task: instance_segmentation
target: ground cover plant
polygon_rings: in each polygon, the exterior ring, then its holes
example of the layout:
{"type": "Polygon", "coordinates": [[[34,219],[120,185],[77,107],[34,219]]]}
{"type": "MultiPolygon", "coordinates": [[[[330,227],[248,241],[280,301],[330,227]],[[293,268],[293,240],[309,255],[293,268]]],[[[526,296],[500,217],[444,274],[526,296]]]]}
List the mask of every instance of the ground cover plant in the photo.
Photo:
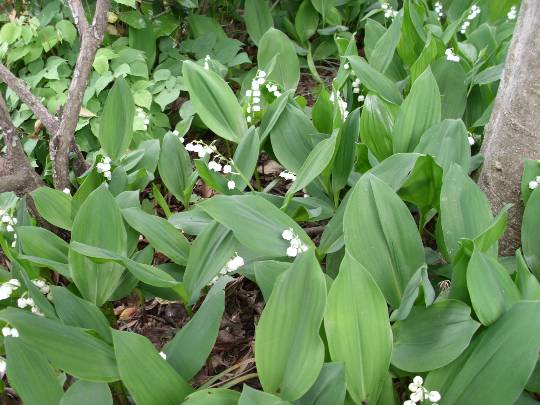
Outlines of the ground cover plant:
{"type": "Polygon", "coordinates": [[[517,20],[535,6],[514,0],[294,1],[246,1],[16,0],[0,5],[0,326],[0,368],[3,402],[29,404],[247,405],[534,404],[540,399],[540,190],[540,161],[526,159],[520,185],[523,210],[520,246],[503,256],[497,246],[507,227],[511,203],[495,213],[475,178],[484,163],[484,141],[517,20]]]}

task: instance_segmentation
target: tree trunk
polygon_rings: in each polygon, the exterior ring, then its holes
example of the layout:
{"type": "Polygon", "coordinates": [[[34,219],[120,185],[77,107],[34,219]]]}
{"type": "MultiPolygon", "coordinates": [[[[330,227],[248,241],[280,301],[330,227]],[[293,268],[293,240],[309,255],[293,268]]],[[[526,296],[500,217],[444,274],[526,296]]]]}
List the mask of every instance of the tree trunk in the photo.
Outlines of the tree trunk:
{"type": "Polygon", "coordinates": [[[540,0],[523,0],[501,80],[492,115],[486,127],[484,139],[481,150],[485,157],[485,162],[479,177],[479,185],[486,194],[495,214],[507,203],[513,203],[514,207],[510,210],[507,230],[500,242],[500,255],[513,255],[520,244],[521,219],[523,212],[523,205],[520,194],[520,184],[524,159],[540,159],[540,4],[540,0]]]}

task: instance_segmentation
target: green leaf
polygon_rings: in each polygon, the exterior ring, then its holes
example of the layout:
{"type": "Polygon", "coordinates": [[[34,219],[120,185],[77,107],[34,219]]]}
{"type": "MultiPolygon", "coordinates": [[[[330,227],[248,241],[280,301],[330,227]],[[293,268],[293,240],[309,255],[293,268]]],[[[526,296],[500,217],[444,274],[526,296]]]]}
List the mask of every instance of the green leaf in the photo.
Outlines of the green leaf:
{"type": "Polygon", "coordinates": [[[32,347],[39,348],[40,353],[44,354],[55,368],[63,370],[77,378],[99,382],[110,382],[118,380],[118,372],[112,347],[100,339],[90,334],[84,329],[64,325],[59,322],[34,315],[27,311],[12,308],[8,308],[0,312],[0,318],[16,328],[19,332],[21,341],[32,347]]]}
{"type": "Polygon", "coordinates": [[[219,75],[212,71],[206,70],[193,62],[185,61],[182,70],[185,84],[189,92],[191,102],[196,112],[207,127],[219,136],[225,139],[238,143],[247,130],[247,125],[241,108],[234,94],[230,88],[219,75]]]}
{"type": "Polygon", "coordinates": [[[74,25],[68,20],[61,20],[56,24],[56,28],[60,33],[62,40],[66,40],[71,46],[77,37],[77,31],[74,25]]]}
{"type": "Polygon", "coordinates": [[[369,59],[370,66],[383,74],[390,64],[393,58],[400,39],[401,32],[401,28],[403,20],[402,15],[397,15],[390,26],[377,42],[369,59]]]}
{"type": "Polygon", "coordinates": [[[330,95],[326,89],[322,88],[317,99],[317,100],[313,106],[311,115],[312,117],[313,124],[318,131],[327,134],[331,134],[333,129],[333,122],[332,118],[334,114],[334,103],[330,99],[330,95]]]}
{"type": "Polygon", "coordinates": [[[380,98],[373,94],[369,94],[365,99],[362,111],[360,123],[360,131],[362,140],[377,159],[383,160],[392,155],[393,151],[392,144],[392,129],[394,124],[395,116],[392,105],[385,102],[380,98]]]}
{"type": "Polygon", "coordinates": [[[289,242],[284,240],[281,235],[284,230],[291,228],[301,241],[309,247],[313,247],[313,243],[298,224],[274,205],[263,198],[255,195],[222,196],[218,195],[197,205],[204,210],[212,217],[226,227],[232,230],[237,240],[242,244],[260,255],[270,258],[286,256],[286,251],[289,246],[289,242]]]}
{"type": "Polygon", "coordinates": [[[334,154],[337,138],[336,134],[318,143],[309,154],[297,174],[296,179],[290,187],[286,195],[286,201],[289,201],[295,193],[301,190],[307,186],[321,174],[330,163],[334,154]]]}
{"type": "Polygon", "coordinates": [[[519,289],[521,293],[522,299],[527,300],[540,300],[540,284],[538,281],[530,271],[521,253],[520,249],[518,249],[515,256],[516,260],[516,267],[517,267],[515,279],[515,284],[519,289]]]}
{"type": "Polygon", "coordinates": [[[473,335],[481,325],[470,317],[471,310],[466,304],[456,300],[444,300],[427,307],[418,306],[413,308],[407,319],[395,323],[393,327],[394,345],[392,356],[392,364],[402,370],[413,372],[420,372],[432,370],[445,366],[457,358],[468,346],[473,335]]]}
{"type": "Polygon", "coordinates": [[[126,257],[115,253],[109,250],[73,241],[70,245],[70,251],[87,257],[91,260],[100,264],[115,263],[124,267],[136,278],[146,284],[157,287],[176,287],[179,283],[171,276],[167,273],[155,267],[137,262],[126,257]]]}
{"type": "Polygon", "coordinates": [[[348,56],[352,68],[357,76],[365,87],[387,101],[399,105],[402,101],[402,96],[397,86],[394,82],[371,66],[362,58],[358,56],[348,56]]]}
{"type": "Polygon", "coordinates": [[[449,63],[445,57],[441,57],[430,66],[437,81],[441,96],[442,107],[441,114],[442,118],[461,119],[467,106],[468,87],[466,84],[466,72],[460,63],[449,63]]]}
{"type": "Polygon", "coordinates": [[[69,387],[69,388],[62,397],[59,405],[92,405],[96,404],[103,405],[113,405],[113,400],[111,392],[108,385],[103,383],[97,383],[83,380],[79,380],[69,387]]]}
{"type": "Polygon", "coordinates": [[[269,300],[272,291],[277,281],[278,277],[282,275],[291,265],[289,262],[283,262],[268,260],[266,261],[258,261],[254,263],[254,272],[256,281],[263,295],[265,302],[269,300]]]}
{"type": "Polygon", "coordinates": [[[296,32],[300,41],[300,43],[304,43],[315,34],[319,23],[319,16],[317,12],[309,0],[304,0],[300,5],[297,10],[294,23],[296,32]]]}
{"type": "Polygon", "coordinates": [[[479,320],[486,326],[494,322],[520,299],[520,294],[505,268],[494,258],[493,258],[475,248],[468,265],[466,275],[467,281],[467,285],[472,305],[479,320]]]}
{"type": "Polygon", "coordinates": [[[211,289],[200,307],[191,320],[178,331],[172,340],[167,343],[163,350],[167,357],[167,362],[186,380],[191,379],[201,368],[205,363],[214,346],[219,330],[225,306],[225,295],[224,288],[226,283],[232,279],[229,277],[222,277],[211,289]]]}
{"type": "Polygon", "coordinates": [[[540,235],[538,231],[540,224],[540,192],[537,188],[531,193],[526,205],[523,216],[521,232],[522,244],[522,249],[525,260],[529,266],[533,274],[540,280],[540,235]]]}
{"type": "Polygon", "coordinates": [[[414,150],[422,135],[427,129],[440,122],[441,118],[441,99],[437,83],[429,67],[418,78],[413,84],[410,92],[401,107],[396,119],[392,134],[394,153],[401,152],[410,152],[414,150]]]}
{"type": "Polygon", "coordinates": [[[363,176],[354,188],[345,211],[344,220],[345,246],[348,252],[371,273],[390,305],[395,308],[399,307],[403,292],[409,281],[418,268],[424,264],[424,249],[414,220],[407,207],[391,188],[373,175],[368,174],[363,176]]]}
{"type": "Polygon", "coordinates": [[[144,53],[149,71],[154,64],[156,56],[156,38],[154,35],[154,30],[152,25],[150,22],[146,22],[145,27],[141,29],[137,29],[129,26],[129,33],[128,38],[130,47],[141,51],[144,53]]]}
{"type": "Polygon", "coordinates": [[[345,376],[345,371],[343,363],[324,363],[318,378],[308,392],[294,403],[296,405],[324,405],[331,404],[342,405],[346,395],[345,376]]]}
{"type": "Polygon", "coordinates": [[[109,92],[103,108],[99,129],[99,133],[98,138],[103,149],[112,160],[118,159],[127,149],[130,145],[133,133],[133,122],[135,110],[135,106],[132,94],[128,84],[122,77],[116,79],[115,83],[109,92]]]}
{"type": "Polygon", "coordinates": [[[300,68],[294,45],[290,39],[282,32],[270,27],[260,39],[257,57],[259,69],[266,71],[268,73],[267,80],[275,81],[285,90],[292,89],[296,89],[300,76],[300,68]],[[272,70],[269,69],[272,61],[276,56],[280,62],[274,65],[272,70]]]}
{"type": "Polygon", "coordinates": [[[32,405],[54,405],[58,404],[63,394],[62,388],[53,368],[39,347],[29,345],[18,338],[6,337],[4,342],[7,358],[7,375],[10,386],[15,389],[17,393],[25,404],[32,405]]]}
{"type": "Polygon", "coordinates": [[[54,299],[55,308],[59,318],[65,325],[78,327],[86,329],[92,329],[99,333],[102,339],[112,344],[112,338],[108,321],[98,307],[78,297],[69,291],[67,288],[52,286],[51,289],[54,299]]]}
{"type": "Polygon", "coordinates": [[[258,45],[260,40],[266,31],[272,27],[273,27],[273,22],[271,10],[266,0],[246,0],[244,7],[244,18],[247,31],[255,44],[258,45]]]}
{"type": "Polygon", "coordinates": [[[240,142],[234,154],[233,159],[234,165],[233,172],[238,172],[238,175],[233,175],[233,180],[235,181],[237,189],[242,190],[247,186],[245,179],[249,181],[251,178],[256,168],[259,156],[259,138],[258,133],[253,126],[247,132],[240,142]]]}
{"type": "Polygon", "coordinates": [[[72,226],[71,209],[71,198],[67,193],[47,187],[40,187],[30,193],[34,201],[36,208],[40,215],[48,222],[63,229],[70,230],[72,226]]]}
{"type": "Polygon", "coordinates": [[[191,188],[191,179],[193,172],[192,166],[189,155],[184,146],[177,136],[171,133],[166,133],[163,139],[158,165],[160,177],[167,188],[177,199],[185,204],[188,200],[187,196],[188,192],[191,188]]]}
{"type": "Polygon", "coordinates": [[[318,132],[304,112],[289,102],[285,107],[270,132],[270,137],[272,145],[272,149],[278,160],[286,169],[295,173],[299,171],[312,149],[312,136],[318,132]]]}
{"type": "Polygon", "coordinates": [[[22,27],[18,24],[14,22],[8,22],[3,24],[0,30],[0,42],[6,43],[9,45],[16,41],[20,36],[22,31],[22,27]]]}
{"type": "Polygon", "coordinates": [[[358,140],[360,128],[360,109],[356,109],[349,114],[342,126],[338,137],[339,141],[336,146],[336,151],[332,166],[332,190],[335,195],[346,186],[350,174],[353,169],[355,157],[355,145],[358,140]]]}
{"type": "Polygon", "coordinates": [[[414,151],[420,153],[428,154],[434,157],[435,161],[443,168],[444,172],[448,171],[453,163],[460,165],[465,172],[469,172],[471,161],[471,151],[468,139],[468,133],[463,121],[459,120],[446,119],[426,130],[421,137],[419,142],[414,151]]]}
{"type": "MultiPolygon", "coordinates": [[[[442,228],[442,236],[450,259],[456,254],[458,248],[458,243],[461,238],[473,239],[491,225],[493,218],[488,200],[472,179],[470,179],[460,166],[453,164],[445,175],[441,191],[440,214],[439,220],[442,228]]],[[[497,252],[497,247],[495,244],[489,251],[489,253],[496,256],[497,252]]]]}
{"type": "Polygon", "coordinates": [[[200,290],[210,282],[219,272],[228,260],[232,257],[235,244],[235,240],[230,230],[216,222],[205,227],[195,240],[191,248],[183,280],[187,292],[191,302],[197,299],[200,290]]]}
{"type": "Polygon", "coordinates": [[[326,299],[326,288],[323,274],[313,253],[309,251],[298,256],[289,270],[278,281],[256,327],[255,355],[259,377],[265,392],[278,393],[285,400],[292,401],[299,398],[308,391],[319,375],[324,359],[324,346],[318,332],[323,318],[326,299]]]}
{"type": "Polygon", "coordinates": [[[420,290],[422,290],[423,301],[424,301],[426,307],[430,306],[433,302],[435,298],[435,292],[428,276],[426,264],[416,271],[409,281],[404,291],[402,300],[399,308],[392,312],[390,319],[392,321],[398,321],[406,319],[409,315],[417,299],[420,295],[420,290]]]}
{"type": "Polygon", "coordinates": [[[68,263],[68,245],[65,241],[46,229],[37,227],[24,226],[20,226],[16,229],[18,237],[18,243],[21,247],[24,254],[22,258],[29,261],[33,264],[40,267],[48,267],[68,278],[71,277],[69,272],[68,263]]]}
{"type": "Polygon", "coordinates": [[[139,208],[128,208],[121,211],[122,215],[128,224],[138,232],[144,235],[152,246],[158,251],[164,254],[177,264],[186,265],[190,247],[189,243],[179,230],[178,230],[165,219],[157,216],[148,214],[139,208]]]}
{"type": "Polygon", "coordinates": [[[426,381],[425,385],[442,393],[443,397],[440,404],[445,405],[455,404],[466,405],[488,404],[497,405],[513,404],[522,392],[524,387],[536,364],[540,347],[540,301],[527,301],[517,303],[497,321],[474,338],[470,346],[458,359],[446,366],[430,373],[426,381]]]}
{"type": "MultiPolygon", "coordinates": [[[[101,186],[90,194],[81,206],[74,220],[71,241],[83,243],[100,248],[104,248],[118,254],[125,255],[127,248],[127,236],[120,210],[114,198],[105,186],[101,186]]],[[[69,255],[70,272],[73,280],[84,298],[100,307],[113,293],[122,275],[122,266],[114,263],[96,263],[71,249],[69,255]]]]}
{"type": "Polygon", "coordinates": [[[151,343],[146,337],[133,333],[113,330],[114,351],[118,364],[118,368],[122,381],[138,405],[149,405],[158,403],[165,405],[177,405],[193,390],[158,353],[151,343]]]}
{"type": "Polygon", "coordinates": [[[412,0],[405,0],[403,3],[403,23],[401,29],[401,35],[397,50],[399,55],[405,64],[410,67],[417,59],[424,46],[424,43],[417,30],[414,23],[415,9],[415,4],[411,4],[412,0]]]}
{"type": "Polygon", "coordinates": [[[238,402],[238,405],[290,405],[290,402],[284,401],[280,398],[271,394],[262,392],[254,389],[247,385],[243,385],[242,393],[238,402]]]}
{"type": "Polygon", "coordinates": [[[328,294],[328,303],[324,323],[330,355],[333,361],[343,362],[345,366],[346,382],[348,392],[356,403],[375,403],[378,397],[388,370],[392,349],[392,335],[386,302],[376,283],[367,270],[347,252],[340,266],[339,273],[332,285],[328,294]]]}

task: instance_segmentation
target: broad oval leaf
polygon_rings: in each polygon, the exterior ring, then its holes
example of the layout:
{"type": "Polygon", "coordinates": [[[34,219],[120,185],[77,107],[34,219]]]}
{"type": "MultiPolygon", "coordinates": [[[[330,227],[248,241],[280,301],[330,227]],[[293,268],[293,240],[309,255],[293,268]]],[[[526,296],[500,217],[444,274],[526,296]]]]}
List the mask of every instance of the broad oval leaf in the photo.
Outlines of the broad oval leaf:
{"type": "Polygon", "coordinates": [[[393,328],[394,338],[394,347],[392,355],[392,364],[402,370],[413,372],[420,372],[433,370],[444,366],[457,358],[468,346],[475,331],[481,326],[470,317],[471,310],[465,303],[455,300],[442,300],[428,307],[419,306],[414,307],[407,318],[394,324],[393,328]]]}
{"type": "Polygon", "coordinates": [[[458,359],[446,366],[430,373],[426,381],[425,385],[442,393],[441,405],[476,405],[481,404],[502,405],[513,404],[522,392],[536,364],[540,347],[540,301],[524,301],[515,304],[511,309],[492,325],[474,338],[470,346],[458,359]]]}
{"type": "Polygon", "coordinates": [[[185,402],[182,402],[182,405],[237,405],[239,400],[240,392],[222,388],[217,388],[215,389],[209,389],[199,390],[193,393],[187,397],[185,402]]]}
{"type": "Polygon", "coordinates": [[[540,280],[540,206],[540,191],[536,188],[530,195],[524,211],[521,232],[523,255],[533,274],[540,280]]]}
{"type": "Polygon", "coordinates": [[[507,271],[496,259],[486,254],[475,248],[468,265],[466,274],[467,286],[472,305],[479,320],[486,326],[494,322],[520,299],[520,293],[507,271]]]}
{"type": "Polygon", "coordinates": [[[111,382],[119,379],[113,348],[102,340],[88,333],[85,329],[63,325],[59,322],[34,315],[27,311],[12,308],[8,308],[0,312],[0,318],[16,328],[19,332],[21,341],[39,349],[49,360],[54,367],[63,370],[77,378],[99,382],[111,382]]]}
{"type": "Polygon", "coordinates": [[[191,162],[188,154],[184,146],[178,137],[169,132],[164,136],[158,163],[159,172],[160,176],[168,190],[180,201],[185,204],[189,203],[188,199],[186,194],[191,190],[191,178],[193,171],[191,162]]]}
{"type": "Polygon", "coordinates": [[[247,385],[244,385],[242,391],[241,395],[238,402],[238,405],[290,405],[290,402],[283,401],[282,399],[274,395],[253,389],[247,385]]]}
{"type": "MultiPolygon", "coordinates": [[[[92,246],[105,249],[118,254],[125,255],[127,247],[127,236],[120,210],[113,196],[105,187],[101,186],[91,193],[83,203],[78,211],[73,223],[71,241],[83,243],[92,246]]],[[[77,252],[69,250],[69,265],[72,278],[84,298],[95,304],[100,306],[109,298],[116,288],[123,272],[123,266],[115,263],[96,263],[77,252]]]]}
{"type": "Polygon", "coordinates": [[[308,391],[319,375],[324,359],[324,345],[318,332],[323,318],[326,300],[326,288],[323,274],[312,250],[298,256],[289,270],[280,277],[263,312],[256,328],[255,357],[260,381],[266,392],[279,394],[281,398],[290,401],[296,400],[308,391]]]}
{"type": "Polygon", "coordinates": [[[392,134],[394,153],[403,152],[412,152],[415,148],[424,132],[429,128],[441,120],[441,99],[437,83],[429,66],[418,78],[413,84],[409,93],[402,105],[396,119],[392,134]]]}
{"type": "Polygon", "coordinates": [[[235,95],[225,81],[216,73],[210,70],[206,70],[202,67],[191,61],[184,61],[182,70],[184,81],[189,93],[192,104],[197,113],[208,128],[222,138],[238,143],[247,130],[247,124],[241,108],[235,95]]]}
{"type": "Polygon", "coordinates": [[[358,56],[348,56],[352,68],[357,76],[365,87],[369,90],[376,93],[385,100],[394,104],[401,104],[402,98],[401,94],[396,84],[390,79],[372,67],[362,58],[358,56]]]}
{"type": "Polygon", "coordinates": [[[424,249],[414,219],[405,204],[390,187],[373,175],[369,174],[363,176],[354,188],[346,208],[344,216],[344,229],[346,250],[372,275],[385,297],[392,307],[398,308],[404,291],[410,279],[417,269],[424,264],[424,249]]]}
{"type": "Polygon", "coordinates": [[[41,353],[39,347],[28,344],[17,338],[8,337],[4,338],[7,361],[7,374],[10,386],[15,389],[17,393],[25,404],[32,405],[57,405],[63,394],[62,388],[53,368],[47,359],[45,355],[41,353]]]}
{"type": "MultiPolygon", "coordinates": [[[[442,231],[442,235],[449,258],[453,258],[459,248],[458,242],[462,238],[474,239],[490,226],[493,221],[493,217],[489,203],[486,197],[474,182],[463,170],[459,165],[453,164],[443,178],[443,184],[441,189],[440,216],[439,220],[442,231]]],[[[492,255],[496,256],[497,252],[497,246],[493,245],[488,251],[492,255]]]]}
{"type": "Polygon", "coordinates": [[[138,405],[150,405],[158,403],[165,405],[177,405],[193,390],[158,353],[149,340],[144,336],[129,332],[124,332],[113,330],[114,350],[121,379],[138,405]]]}
{"type": "Polygon", "coordinates": [[[392,332],[389,320],[387,307],[384,297],[372,277],[367,270],[348,253],[346,253],[337,276],[332,285],[328,294],[328,303],[324,321],[330,355],[333,361],[343,362],[345,366],[346,382],[348,392],[356,403],[375,403],[381,391],[383,383],[388,371],[392,349],[392,332]]]}
{"type": "Polygon", "coordinates": [[[319,376],[316,381],[307,393],[299,399],[294,402],[295,405],[324,405],[331,404],[340,405],[344,402],[346,393],[345,378],[345,371],[343,363],[324,363],[319,376]]]}
{"type": "Polygon", "coordinates": [[[271,10],[268,4],[267,0],[246,0],[244,7],[244,18],[247,31],[255,44],[258,45],[261,38],[265,32],[273,26],[273,20],[271,10]]]}
{"type": "Polygon", "coordinates": [[[186,265],[189,252],[190,246],[187,240],[178,229],[177,229],[165,219],[157,216],[148,214],[141,209],[137,208],[128,208],[121,211],[122,215],[128,224],[138,232],[144,235],[152,246],[158,251],[164,254],[177,264],[186,265]]]}
{"type": "Polygon", "coordinates": [[[446,119],[428,129],[421,137],[419,142],[414,151],[419,153],[428,154],[434,157],[435,161],[447,172],[453,163],[460,165],[465,172],[469,172],[471,160],[471,151],[468,139],[468,133],[463,121],[459,120],[446,119]]]}
{"type": "Polygon", "coordinates": [[[69,388],[64,394],[60,401],[60,405],[92,405],[96,404],[103,405],[113,405],[113,400],[111,392],[108,385],[104,383],[99,383],[81,380],[79,380],[69,387],[69,388]]]}
{"type": "Polygon", "coordinates": [[[377,159],[383,160],[392,155],[393,151],[392,144],[392,130],[395,118],[395,106],[385,102],[376,95],[370,93],[365,99],[361,115],[360,126],[361,139],[377,159]]]}
{"type": "Polygon", "coordinates": [[[287,229],[292,228],[293,232],[309,247],[313,247],[313,243],[303,230],[297,223],[271,203],[258,195],[240,195],[236,196],[216,196],[203,202],[198,205],[217,221],[234,232],[235,237],[239,242],[260,255],[271,258],[286,256],[286,251],[290,243],[282,238],[282,232],[287,229]]]}
{"type": "Polygon", "coordinates": [[[103,149],[110,158],[114,160],[118,159],[127,149],[130,145],[133,133],[133,122],[135,111],[135,106],[130,87],[124,78],[118,77],[108,94],[103,110],[99,127],[99,134],[98,138],[103,149]]]}
{"type": "Polygon", "coordinates": [[[275,81],[285,90],[292,89],[296,89],[300,76],[300,71],[299,62],[294,45],[290,39],[281,31],[270,27],[260,39],[257,57],[259,68],[270,73],[266,79],[275,81]],[[272,61],[276,57],[280,63],[275,63],[271,71],[267,71],[271,67],[272,61]]]}
{"type": "Polygon", "coordinates": [[[48,222],[63,229],[71,230],[72,225],[71,208],[71,197],[65,193],[48,187],[41,187],[31,192],[36,208],[40,215],[48,222]]]}

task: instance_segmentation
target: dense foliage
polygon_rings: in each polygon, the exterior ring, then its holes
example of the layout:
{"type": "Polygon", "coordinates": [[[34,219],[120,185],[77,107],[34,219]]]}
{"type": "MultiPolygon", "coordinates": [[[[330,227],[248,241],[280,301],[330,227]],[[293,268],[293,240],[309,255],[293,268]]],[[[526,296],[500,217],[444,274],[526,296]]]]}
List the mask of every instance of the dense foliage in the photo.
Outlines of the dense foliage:
{"type": "MultiPolygon", "coordinates": [[[[31,191],[31,200],[11,193],[0,194],[0,242],[4,258],[0,273],[0,321],[6,394],[16,395],[26,404],[209,404],[321,404],[533,404],[540,398],[538,356],[540,348],[540,219],[539,162],[527,161],[521,190],[525,205],[521,249],[512,257],[499,257],[497,243],[506,228],[508,206],[494,214],[486,197],[469,175],[482,165],[480,147],[493,105],[519,8],[517,0],[409,0],[381,3],[370,0],[236,1],[163,1],[115,0],[109,13],[107,35],[96,55],[74,138],[91,167],[81,177],[71,172],[71,188],[60,190],[45,186],[31,191]],[[225,306],[227,285],[239,277],[249,279],[259,287],[266,304],[256,324],[254,347],[256,375],[242,376],[215,387],[219,374],[200,386],[193,380],[214,348],[225,306]],[[156,349],[145,336],[118,328],[113,303],[134,297],[140,301],[180,302],[192,317],[163,348],[156,349]]],[[[0,17],[0,58],[53,113],[63,107],[81,42],[69,9],[61,0],[9,2],[0,17]]],[[[29,160],[46,183],[52,184],[48,135],[30,109],[5,84],[0,85],[29,160]]]]}

